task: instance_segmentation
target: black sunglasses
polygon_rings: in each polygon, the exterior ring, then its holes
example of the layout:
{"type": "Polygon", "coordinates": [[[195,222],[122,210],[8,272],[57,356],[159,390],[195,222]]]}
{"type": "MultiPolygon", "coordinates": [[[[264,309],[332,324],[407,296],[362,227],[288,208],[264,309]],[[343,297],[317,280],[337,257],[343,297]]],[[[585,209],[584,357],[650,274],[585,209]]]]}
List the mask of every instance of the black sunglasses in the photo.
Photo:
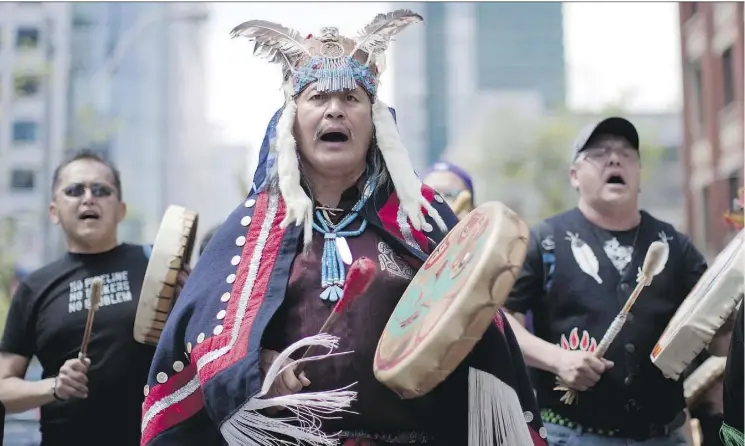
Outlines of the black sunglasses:
{"type": "Polygon", "coordinates": [[[112,188],[103,184],[97,183],[93,183],[89,185],[82,183],[74,183],[64,188],[63,193],[69,197],[82,197],[85,193],[86,189],[90,190],[92,196],[100,198],[111,196],[114,192],[112,188]]]}

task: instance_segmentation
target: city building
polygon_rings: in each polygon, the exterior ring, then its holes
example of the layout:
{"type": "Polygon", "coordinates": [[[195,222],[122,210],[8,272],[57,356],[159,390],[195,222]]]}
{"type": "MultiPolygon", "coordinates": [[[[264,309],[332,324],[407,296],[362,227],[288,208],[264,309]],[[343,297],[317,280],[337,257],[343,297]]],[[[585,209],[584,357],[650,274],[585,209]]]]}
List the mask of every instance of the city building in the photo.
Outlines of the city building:
{"type": "Polygon", "coordinates": [[[698,246],[710,256],[719,252],[727,243],[729,230],[721,217],[732,205],[738,188],[743,186],[744,145],[743,130],[744,63],[743,56],[743,2],[688,2],[679,4],[684,95],[683,131],[684,135],[681,150],[687,229],[698,246]]]}
{"type": "MultiPolygon", "coordinates": [[[[209,199],[204,188],[203,153],[210,149],[210,131],[204,115],[206,96],[205,87],[205,35],[210,6],[203,3],[84,2],[72,4],[71,62],[66,153],[84,148],[94,150],[115,163],[121,172],[124,198],[128,205],[128,216],[120,228],[120,240],[141,243],[153,241],[166,208],[172,204],[195,208],[195,203],[209,199]]],[[[57,232],[57,250],[63,249],[57,232]]]]}
{"type": "Polygon", "coordinates": [[[14,257],[18,266],[24,269],[33,269],[44,263],[47,241],[45,227],[49,226],[48,207],[54,163],[58,161],[64,145],[66,105],[66,88],[69,64],[70,3],[4,2],[0,4],[0,238],[0,253],[14,257]]]}
{"type": "Polygon", "coordinates": [[[491,107],[489,92],[514,91],[530,91],[536,93],[541,108],[564,107],[566,93],[562,3],[475,2],[453,3],[423,2],[419,3],[395,3],[395,9],[408,8],[422,15],[426,26],[413,26],[397,36],[393,53],[394,101],[400,121],[407,123],[400,128],[403,140],[409,149],[416,168],[420,169],[438,159],[449,145],[472,126],[473,117],[481,111],[491,107]]]}

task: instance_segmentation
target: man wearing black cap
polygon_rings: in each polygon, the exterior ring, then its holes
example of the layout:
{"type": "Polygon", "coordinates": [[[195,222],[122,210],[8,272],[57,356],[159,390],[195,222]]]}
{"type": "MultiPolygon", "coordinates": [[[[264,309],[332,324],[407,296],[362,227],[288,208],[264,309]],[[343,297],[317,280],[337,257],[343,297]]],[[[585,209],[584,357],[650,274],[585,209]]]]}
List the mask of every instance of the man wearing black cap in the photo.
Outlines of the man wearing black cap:
{"type": "Polygon", "coordinates": [[[637,129],[625,118],[611,117],[584,129],[574,145],[569,180],[578,193],[578,207],[547,219],[532,230],[528,253],[521,273],[505,305],[528,366],[536,368],[535,385],[550,445],[596,446],[613,445],[675,446],[689,444],[682,383],[665,378],[649,359],[650,352],[678,307],[706,269],[705,260],[686,235],[679,233],[673,226],[639,210],[641,161],[637,129]],[[658,240],[669,244],[669,254],[665,267],[634,305],[625,325],[602,359],[595,358],[592,353],[636,285],[636,277],[651,243],[658,240]],[[580,394],[572,406],[560,401],[563,392],[555,390],[557,378],[580,394]],[[532,309],[535,336],[523,328],[524,315],[532,309]]]}

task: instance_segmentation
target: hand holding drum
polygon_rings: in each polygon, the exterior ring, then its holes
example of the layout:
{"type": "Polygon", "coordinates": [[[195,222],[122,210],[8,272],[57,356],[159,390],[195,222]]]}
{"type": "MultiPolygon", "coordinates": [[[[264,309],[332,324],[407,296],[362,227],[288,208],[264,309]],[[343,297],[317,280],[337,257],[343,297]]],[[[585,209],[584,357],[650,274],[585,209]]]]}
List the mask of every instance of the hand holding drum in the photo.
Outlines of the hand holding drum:
{"type": "MultiPolygon", "coordinates": [[[[629,312],[639,296],[643,288],[650,285],[654,276],[658,275],[665,267],[669,254],[669,248],[668,244],[661,241],[655,241],[650,246],[647,252],[642,268],[637,277],[637,285],[631,294],[626,303],[620,312],[616,317],[607,331],[593,354],[597,358],[602,358],[611,344],[619,333],[626,321],[629,312]]],[[[566,385],[557,378],[557,386],[553,390],[564,391],[561,401],[567,404],[573,404],[578,397],[577,392],[566,385]]]]}

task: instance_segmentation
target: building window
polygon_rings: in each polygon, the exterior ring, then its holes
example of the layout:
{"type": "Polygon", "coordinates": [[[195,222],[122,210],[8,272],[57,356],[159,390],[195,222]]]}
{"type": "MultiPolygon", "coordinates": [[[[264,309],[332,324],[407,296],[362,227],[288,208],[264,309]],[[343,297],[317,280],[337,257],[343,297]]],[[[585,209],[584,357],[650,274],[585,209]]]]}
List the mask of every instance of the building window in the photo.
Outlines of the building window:
{"type": "Polygon", "coordinates": [[[31,170],[25,169],[14,169],[11,173],[11,189],[17,191],[30,191],[34,189],[35,185],[35,172],[31,170]]]}
{"type": "Polygon", "coordinates": [[[733,102],[735,98],[734,87],[734,68],[732,58],[732,47],[728,47],[723,53],[721,57],[723,81],[723,91],[724,99],[723,106],[726,107],[733,102]]]}
{"type": "Polygon", "coordinates": [[[694,91],[694,111],[696,124],[700,125],[698,130],[702,131],[705,122],[703,86],[703,80],[701,64],[697,61],[692,67],[692,87],[694,91]]]}
{"type": "Polygon", "coordinates": [[[18,121],[13,123],[12,136],[14,143],[34,143],[37,139],[38,123],[31,121],[18,121]]]}
{"type": "Polygon", "coordinates": [[[17,75],[15,79],[15,93],[17,98],[21,98],[30,97],[35,95],[39,93],[40,88],[41,80],[40,76],[34,75],[17,75]]]}
{"type": "Polygon", "coordinates": [[[16,47],[21,50],[34,49],[38,47],[39,43],[39,32],[38,28],[26,27],[21,27],[17,29],[16,36],[16,47]]]}

